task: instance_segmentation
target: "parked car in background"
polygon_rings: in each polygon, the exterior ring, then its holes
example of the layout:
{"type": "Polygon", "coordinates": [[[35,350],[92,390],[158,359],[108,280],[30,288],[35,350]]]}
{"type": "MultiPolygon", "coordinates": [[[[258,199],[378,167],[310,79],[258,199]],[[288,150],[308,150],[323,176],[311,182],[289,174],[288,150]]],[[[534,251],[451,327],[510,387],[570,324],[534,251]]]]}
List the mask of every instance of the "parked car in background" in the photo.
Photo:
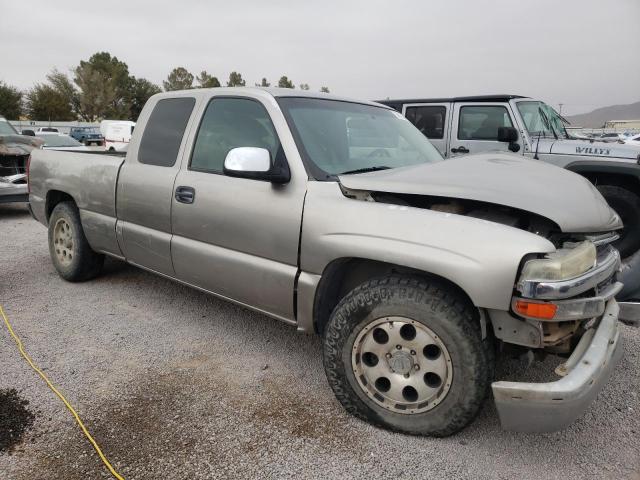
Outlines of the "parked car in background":
{"type": "Polygon", "coordinates": [[[379,104],[290,89],[220,88],[169,92],[155,95],[146,103],[126,157],[37,150],[31,157],[29,177],[31,214],[48,229],[50,256],[60,276],[69,281],[85,281],[99,275],[106,254],[234,302],[322,336],[324,364],[329,384],[347,411],[376,425],[412,434],[450,435],[468,425],[478,413],[491,386],[502,426],[513,430],[548,431],[564,428],[584,412],[614,371],[622,350],[618,319],[626,319],[614,296],[623,287],[617,278],[621,257],[611,245],[623,224],[591,183],[570,171],[509,154],[492,152],[445,161],[435,147],[399,113],[379,104]],[[493,381],[495,351],[506,344],[520,353],[561,353],[568,358],[557,371],[562,377],[551,383],[493,381]]]}
{"type": "Polygon", "coordinates": [[[59,132],[59,130],[57,128],[53,127],[41,127],[37,129],[35,133],[52,132],[59,132]]]}
{"type": "Polygon", "coordinates": [[[640,145],[640,134],[634,134],[636,135],[629,136],[625,141],[625,143],[635,145],[640,145]]]}
{"type": "Polygon", "coordinates": [[[36,134],[36,137],[42,139],[44,143],[41,148],[47,150],[70,150],[89,151],[89,148],[75,139],[68,135],[54,132],[42,132],[36,134]]]}
{"type": "Polygon", "coordinates": [[[620,133],[604,133],[597,139],[603,142],[619,142],[621,143],[625,141],[626,137],[624,134],[620,133]]]}
{"type": "Polygon", "coordinates": [[[101,122],[100,130],[104,138],[104,142],[105,150],[112,151],[122,152],[126,150],[131,138],[136,123],[131,121],[121,121],[105,120],[101,122]]]}
{"type": "Polygon", "coordinates": [[[43,143],[42,140],[29,136],[20,135],[15,129],[4,117],[0,116],[0,203],[21,202],[28,202],[28,194],[26,174],[27,161],[30,153],[33,149],[37,148],[43,143]]]}
{"type": "Polygon", "coordinates": [[[611,134],[615,143],[606,143],[597,139],[577,139],[570,136],[565,128],[565,121],[553,108],[541,101],[517,95],[490,95],[433,99],[389,100],[380,101],[406,116],[439,150],[446,159],[469,154],[503,151],[550,163],[578,173],[586,178],[596,187],[622,219],[624,227],[615,245],[625,259],[624,276],[625,289],[619,298],[639,298],[634,295],[640,295],[640,168],[638,161],[640,146],[619,143],[617,134],[611,134]]]}
{"type": "Polygon", "coordinates": [[[69,135],[78,141],[86,145],[103,145],[104,141],[104,138],[100,131],[99,127],[71,127],[69,135]]]}

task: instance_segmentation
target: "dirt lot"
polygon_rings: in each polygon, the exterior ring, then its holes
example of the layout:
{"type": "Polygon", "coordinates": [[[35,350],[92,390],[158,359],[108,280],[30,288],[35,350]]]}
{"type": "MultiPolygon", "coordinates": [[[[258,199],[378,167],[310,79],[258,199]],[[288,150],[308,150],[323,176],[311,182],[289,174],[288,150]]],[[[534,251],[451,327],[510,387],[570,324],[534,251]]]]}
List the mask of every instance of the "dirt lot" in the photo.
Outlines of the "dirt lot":
{"type": "MultiPolygon", "coordinates": [[[[49,261],[45,228],[33,221],[23,206],[0,206],[0,301],[31,355],[76,408],[117,470],[127,479],[184,478],[492,478],[509,479],[640,478],[639,330],[623,327],[626,355],[617,372],[590,410],[566,432],[544,435],[525,435],[500,431],[494,406],[488,401],[476,422],[459,435],[445,439],[409,437],[376,429],[345,414],[323,378],[320,339],[297,334],[293,328],[118,262],[108,262],[104,276],[84,284],[68,284],[58,277],[49,261]]],[[[110,477],[62,404],[20,357],[4,326],[0,324],[0,389],[16,389],[35,416],[34,423],[10,453],[0,453],[0,477],[14,479],[81,479],[110,477]]],[[[558,362],[551,359],[526,371],[520,361],[510,360],[498,369],[500,377],[540,378],[558,362]]]]}

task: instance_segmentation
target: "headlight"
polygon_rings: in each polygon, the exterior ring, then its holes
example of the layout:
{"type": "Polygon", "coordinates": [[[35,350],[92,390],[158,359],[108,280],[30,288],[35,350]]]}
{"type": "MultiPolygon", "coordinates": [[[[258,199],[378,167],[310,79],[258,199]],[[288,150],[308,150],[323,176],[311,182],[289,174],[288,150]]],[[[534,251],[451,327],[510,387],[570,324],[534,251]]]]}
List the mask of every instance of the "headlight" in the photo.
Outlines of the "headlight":
{"type": "Polygon", "coordinates": [[[522,273],[521,278],[526,280],[555,281],[571,279],[584,273],[596,265],[596,247],[591,241],[585,241],[570,249],[560,249],[555,252],[546,255],[546,258],[540,259],[530,260],[525,263],[522,273]]]}

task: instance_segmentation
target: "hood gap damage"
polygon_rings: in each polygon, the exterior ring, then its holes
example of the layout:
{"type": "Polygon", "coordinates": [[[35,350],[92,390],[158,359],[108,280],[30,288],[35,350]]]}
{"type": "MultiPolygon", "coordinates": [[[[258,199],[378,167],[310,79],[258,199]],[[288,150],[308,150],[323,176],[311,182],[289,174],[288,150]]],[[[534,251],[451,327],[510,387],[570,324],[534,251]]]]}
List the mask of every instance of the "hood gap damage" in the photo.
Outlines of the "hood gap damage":
{"type": "Polygon", "coordinates": [[[559,226],[550,219],[534,213],[508,206],[475,200],[439,196],[360,190],[353,190],[341,185],[342,193],[347,197],[355,200],[389,204],[423,209],[469,217],[496,223],[530,232],[550,240],[559,249],[566,242],[573,242],[592,238],[594,235],[609,234],[609,232],[578,233],[563,232],[559,226]]]}

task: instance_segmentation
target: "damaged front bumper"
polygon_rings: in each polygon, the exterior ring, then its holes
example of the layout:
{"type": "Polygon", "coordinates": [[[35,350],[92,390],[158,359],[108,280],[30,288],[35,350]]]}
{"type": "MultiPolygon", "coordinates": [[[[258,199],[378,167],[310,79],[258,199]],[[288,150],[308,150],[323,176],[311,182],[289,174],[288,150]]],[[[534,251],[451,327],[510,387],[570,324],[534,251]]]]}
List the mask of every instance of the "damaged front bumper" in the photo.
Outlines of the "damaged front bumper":
{"type": "Polygon", "coordinates": [[[603,314],[596,325],[585,332],[570,357],[558,370],[564,377],[557,381],[545,383],[534,383],[499,381],[492,384],[493,395],[503,429],[526,432],[549,432],[563,429],[583,414],[606,382],[623,352],[618,325],[619,307],[615,299],[611,298],[607,303],[603,314]]]}

